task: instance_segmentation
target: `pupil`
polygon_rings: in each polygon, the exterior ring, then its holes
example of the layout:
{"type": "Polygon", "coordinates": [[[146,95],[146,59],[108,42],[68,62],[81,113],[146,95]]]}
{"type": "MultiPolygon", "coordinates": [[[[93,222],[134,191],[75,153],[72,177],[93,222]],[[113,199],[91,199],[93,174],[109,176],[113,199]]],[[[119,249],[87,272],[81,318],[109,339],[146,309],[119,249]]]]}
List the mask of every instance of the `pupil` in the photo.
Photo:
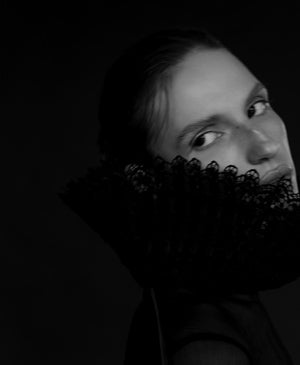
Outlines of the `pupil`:
{"type": "Polygon", "coordinates": [[[254,113],[254,107],[253,106],[249,109],[248,116],[248,117],[252,117],[254,113]]]}
{"type": "MultiPolygon", "coordinates": [[[[196,138],[194,145],[198,144],[197,141],[199,141],[201,139],[203,143],[204,141],[204,137],[202,136],[200,136],[196,138]]],[[[203,144],[202,142],[201,145],[203,144]]]]}

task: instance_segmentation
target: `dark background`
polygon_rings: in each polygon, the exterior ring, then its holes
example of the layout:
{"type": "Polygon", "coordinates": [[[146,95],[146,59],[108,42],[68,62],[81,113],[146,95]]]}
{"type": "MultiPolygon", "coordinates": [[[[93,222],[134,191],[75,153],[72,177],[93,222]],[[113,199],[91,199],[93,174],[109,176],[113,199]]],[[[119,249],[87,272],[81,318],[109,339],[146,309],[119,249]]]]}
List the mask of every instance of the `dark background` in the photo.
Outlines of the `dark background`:
{"type": "MultiPolygon", "coordinates": [[[[80,5],[44,1],[2,6],[0,13],[1,67],[1,134],[1,205],[4,215],[0,253],[0,322],[0,364],[89,364],[122,365],[126,341],[132,316],[141,298],[141,290],[114,253],[96,234],[59,200],[56,194],[68,180],[83,175],[88,167],[96,165],[98,160],[96,142],[98,130],[97,105],[105,70],[122,49],[141,36],[155,30],[174,25],[204,25],[222,40],[269,87],[274,108],[286,123],[291,147],[298,172],[300,167],[300,130],[298,116],[299,107],[300,55],[299,51],[300,29],[300,11],[286,2],[281,6],[242,2],[236,7],[224,1],[210,1],[209,4],[183,2],[181,6],[170,3],[158,4],[154,3],[94,5],[82,1],[80,5]]],[[[284,343],[296,363],[300,363],[300,284],[299,280],[279,289],[262,293],[262,298],[284,343]]]]}

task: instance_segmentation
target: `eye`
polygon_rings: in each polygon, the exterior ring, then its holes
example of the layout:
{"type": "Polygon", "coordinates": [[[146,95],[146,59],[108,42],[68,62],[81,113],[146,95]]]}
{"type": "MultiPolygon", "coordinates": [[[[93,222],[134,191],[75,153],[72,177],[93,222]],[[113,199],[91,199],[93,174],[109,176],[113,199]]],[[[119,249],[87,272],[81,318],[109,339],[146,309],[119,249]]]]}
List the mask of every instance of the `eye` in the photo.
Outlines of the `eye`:
{"type": "Polygon", "coordinates": [[[215,140],[223,135],[223,133],[217,132],[213,132],[209,131],[204,133],[199,134],[192,140],[191,145],[194,148],[202,148],[206,147],[214,142],[215,140]]]}
{"type": "Polygon", "coordinates": [[[251,106],[248,110],[248,117],[251,118],[254,116],[258,116],[264,114],[265,111],[271,107],[270,103],[269,101],[265,99],[262,99],[257,101],[253,104],[251,106]]]}

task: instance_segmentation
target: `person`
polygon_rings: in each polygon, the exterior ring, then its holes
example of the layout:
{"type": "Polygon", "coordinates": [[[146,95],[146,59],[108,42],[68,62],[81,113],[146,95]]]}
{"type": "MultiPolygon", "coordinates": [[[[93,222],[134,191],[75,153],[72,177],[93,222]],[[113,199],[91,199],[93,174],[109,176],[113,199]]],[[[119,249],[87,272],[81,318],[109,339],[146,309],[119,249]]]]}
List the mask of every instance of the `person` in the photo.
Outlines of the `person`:
{"type": "MultiPolygon", "coordinates": [[[[99,110],[100,129],[98,139],[100,166],[108,165],[117,171],[121,170],[133,163],[149,167],[158,156],[163,162],[164,173],[181,157],[185,170],[175,178],[185,175],[189,161],[201,161],[201,167],[214,168],[220,181],[225,181],[222,172],[235,168],[235,176],[247,176],[254,171],[259,187],[284,179],[288,181],[289,202],[299,200],[297,175],[288,140],[286,127],[283,121],[271,106],[268,89],[230,50],[206,30],[194,28],[178,28],[163,30],[149,35],[125,50],[106,73],[99,110]]],[[[219,260],[217,264],[206,265],[207,255],[194,267],[207,267],[200,273],[187,275],[187,263],[172,285],[168,287],[179,264],[177,260],[164,279],[164,272],[173,259],[162,260],[162,268],[155,262],[150,271],[153,277],[159,272],[157,281],[146,285],[148,278],[146,273],[140,283],[145,287],[143,301],[135,313],[128,340],[125,363],[190,365],[197,364],[292,364],[292,360],[284,346],[258,296],[258,290],[282,285],[298,276],[298,271],[288,278],[272,282],[260,275],[249,291],[244,285],[251,283],[252,277],[233,286],[239,275],[237,271],[227,277],[228,267],[235,264],[242,256],[242,250],[223,272],[219,260]],[[191,294],[192,290],[187,290],[185,277],[194,283],[188,289],[198,286],[197,296],[191,294]],[[212,278],[216,271],[222,272],[214,282],[212,278]],[[183,283],[178,291],[177,282],[183,283]]],[[[160,215],[157,209],[150,217],[149,208],[145,215],[140,214],[141,220],[156,219],[155,223],[148,221],[156,232],[155,240],[164,247],[166,240],[158,241],[157,236],[162,235],[165,227],[168,234],[179,226],[182,220],[185,224],[182,235],[189,234],[189,240],[198,235],[195,226],[201,227],[202,242],[228,242],[233,242],[233,234],[239,226],[250,227],[247,250],[245,257],[250,256],[251,246],[260,241],[256,227],[240,206],[230,201],[220,214],[220,200],[214,198],[221,193],[215,187],[215,183],[212,179],[209,184],[201,185],[202,204],[192,205],[195,198],[187,203],[188,195],[181,196],[181,190],[166,199],[169,204],[164,213],[160,215]],[[185,216],[175,221],[171,207],[174,200],[181,199],[180,212],[184,211],[185,216]],[[209,241],[213,231],[204,229],[213,222],[221,232],[219,238],[209,241]],[[217,208],[210,214],[210,207],[216,199],[217,208]],[[235,217],[229,225],[227,219],[231,215],[235,217]],[[246,218],[238,224],[237,216],[246,218]],[[240,208],[239,213],[233,210],[232,206],[240,208]]],[[[69,200],[63,195],[66,202],[78,212],[86,211],[89,217],[82,215],[108,242],[115,225],[110,225],[106,234],[100,226],[99,216],[93,220],[91,197],[85,208],[72,205],[76,199],[76,190],[69,200]]],[[[113,223],[134,230],[138,228],[130,221],[133,216],[130,212],[113,223]]],[[[142,272],[148,264],[137,254],[136,264],[139,268],[131,271],[137,280],[143,276],[142,272]]],[[[112,221],[118,215],[120,194],[111,208],[112,221]]],[[[154,236],[143,222],[144,241],[154,236]]],[[[165,189],[159,199],[155,191],[153,202],[157,202],[170,193],[165,189]]],[[[276,225],[266,218],[261,218],[261,228],[267,223],[276,229],[276,225]]],[[[126,246],[118,245],[117,252],[125,255],[126,246]]],[[[124,262],[130,269],[132,262],[125,256],[124,262]]],[[[250,194],[255,191],[256,185],[251,185],[250,194]]],[[[176,240],[177,234],[173,234],[171,241],[176,240]]],[[[263,209],[262,217],[269,217],[263,209]]],[[[239,230],[237,243],[242,236],[239,230]]],[[[94,209],[100,211],[98,202],[94,209]]],[[[139,220],[138,214],[134,218],[135,222],[139,220]]],[[[159,187],[169,184],[164,181],[159,187]]],[[[116,186],[111,182],[109,189],[116,186]]],[[[250,270],[250,265],[244,271],[250,270]]]]}

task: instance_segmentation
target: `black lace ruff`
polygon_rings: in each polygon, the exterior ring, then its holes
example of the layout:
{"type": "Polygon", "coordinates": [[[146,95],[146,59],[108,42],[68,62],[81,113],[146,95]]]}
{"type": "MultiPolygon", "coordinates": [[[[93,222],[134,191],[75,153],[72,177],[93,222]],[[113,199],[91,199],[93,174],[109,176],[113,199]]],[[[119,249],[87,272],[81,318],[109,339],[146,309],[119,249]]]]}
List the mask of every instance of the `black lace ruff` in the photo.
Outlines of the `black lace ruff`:
{"type": "Polygon", "coordinates": [[[112,247],[140,285],[144,287],[156,287],[168,289],[185,290],[195,293],[252,293],[257,291],[277,288],[298,278],[300,274],[300,195],[294,193],[291,181],[283,178],[272,184],[262,185],[257,170],[250,170],[239,176],[237,167],[230,165],[221,171],[217,162],[213,161],[204,168],[198,159],[187,160],[178,155],[170,163],[158,156],[151,165],[131,164],[122,170],[108,164],[90,168],[85,176],[75,180],[71,180],[58,195],[75,212],[112,247]]]}

